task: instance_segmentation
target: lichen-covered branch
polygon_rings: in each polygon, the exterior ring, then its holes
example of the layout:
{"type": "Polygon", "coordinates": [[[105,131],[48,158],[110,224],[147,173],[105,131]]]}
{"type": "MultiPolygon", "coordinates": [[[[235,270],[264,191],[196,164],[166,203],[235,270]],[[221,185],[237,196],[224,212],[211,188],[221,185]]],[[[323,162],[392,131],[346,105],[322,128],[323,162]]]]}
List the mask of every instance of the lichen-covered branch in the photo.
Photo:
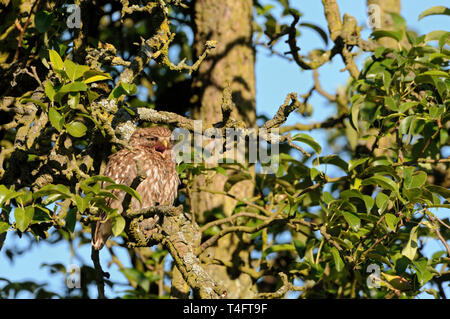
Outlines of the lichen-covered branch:
{"type": "Polygon", "coordinates": [[[162,222],[157,231],[152,232],[149,236],[143,236],[140,242],[134,243],[130,241],[129,246],[133,247],[138,246],[145,246],[149,244],[160,243],[169,251],[173,258],[176,266],[185,281],[193,290],[195,295],[201,298],[209,299],[222,298],[225,292],[208,274],[203,268],[201,262],[195,254],[193,244],[197,241],[196,237],[200,235],[198,227],[190,221],[184,213],[181,207],[158,207],[158,206],[131,213],[124,216],[131,217],[135,220],[139,220],[139,215],[147,217],[152,213],[161,215],[162,222]]]}

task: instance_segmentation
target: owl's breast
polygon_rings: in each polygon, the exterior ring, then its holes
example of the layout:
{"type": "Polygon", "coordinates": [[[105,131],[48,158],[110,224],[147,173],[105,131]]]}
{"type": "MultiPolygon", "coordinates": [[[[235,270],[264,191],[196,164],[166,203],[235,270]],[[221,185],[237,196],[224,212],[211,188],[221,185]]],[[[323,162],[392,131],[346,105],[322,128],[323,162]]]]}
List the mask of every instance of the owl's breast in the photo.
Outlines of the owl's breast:
{"type": "Polygon", "coordinates": [[[136,190],[138,191],[142,199],[142,207],[147,207],[157,205],[172,205],[176,197],[179,181],[173,161],[168,161],[163,158],[153,157],[142,163],[146,177],[139,185],[136,190]]]}

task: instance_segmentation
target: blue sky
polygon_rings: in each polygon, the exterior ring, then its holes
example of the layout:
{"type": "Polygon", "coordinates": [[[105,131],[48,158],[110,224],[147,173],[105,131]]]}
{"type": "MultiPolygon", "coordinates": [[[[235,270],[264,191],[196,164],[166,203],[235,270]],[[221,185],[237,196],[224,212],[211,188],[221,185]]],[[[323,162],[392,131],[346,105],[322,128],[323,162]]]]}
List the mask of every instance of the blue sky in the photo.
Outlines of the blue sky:
{"type": "MultiPolygon", "coordinates": [[[[73,263],[80,265],[84,263],[91,265],[90,254],[90,248],[86,245],[79,247],[76,239],[73,244],[76,255],[71,252],[66,242],[53,245],[43,241],[28,251],[14,259],[14,263],[10,263],[2,251],[0,255],[0,276],[13,281],[21,281],[29,279],[42,283],[47,283],[48,289],[61,292],[65,291],[65,279],[63,275],[51,275],[47,267],[40,267],[44,263],[60,263],[67,266],[73,263]]],[[[303,71],[294,63],[270,54],[265,48],[258,48],[256,66],[256,96],[257,112],[272,117],[283,102],[288,92],[296,92],[300,95],[305,93],[312,87],[312,71],[303,71]]],[[[443,16],[426,17],[419,22],[417,18],[422,11],[432,6],[441,5],[448,5],[448,1],[442,0],[403,0],[401,14],[406,20],[409,27],[422,34],[439,29],[449,30],[449,17],[443,16]]],[[[347,72],[339,72],[344,66],[338,55],[333,61],[320,68],[320,77],[323,88],[332,94],[338,88],[344,86],[349,76],[347,72]]],[[[309,101],[314,107],[312,117],[304,118],[297,114],[291,114],[286,124],[293,124],[297,122],[306,123],[321,121],[334,114],[335,107],[328,105],[323,97],[314,94],[309,101]]],[[[291,4],[303,13],[302,21],[315,23],[327,30],[321,1],[309,1],[291,0],[291,4]]],[[[367,38],[370,32],[366,25],[366,1],[348,0],[337,0],[341,14],[348,13],[356,18],[360,26],[364,26],[363,37],[367,38]]],[[[304,29],[298,43],[304,53],[312,49],[325,48],[322,40],[317,34],[309,29],[304,29]]],[[[108,251],[102,250],[101,257],[105,270],[109,272],[114,281],[125,283],[125,279],[114,263],[109,269],[108,264],[110,257],[108,251]]],[[[9,247],[16,247],[25,248],[31,246],[31,240],[23,238],[19,239],[15,234],[9,233],[3,250],[9,247]]],[[[441,242],[434,240],[427,242],[427,254],[444,248],[441,242]]],[[[326,145],[326,131],[322,131],[311,134],[322,146],[326,145]]],[[[106,286],[106,294],[110,297],[116,295],[122,288],[118,288],[113,292],[106,286]]],[[[124,255],[121,257],[121,250],[116,250],[117,255],[127,267],[128,258],[124,255]]],[[[449,210],[440,210],[436,214],[441,217],[449,217],[449,210]]],[[[323,155],[333,154],[332,148],[323,148],[323,155]]],[[[289,51],[286,46],[281,45],[276,48],[281,52],[289,51]]],[[[422,294],[420,298],[429,298],[428,294],[422,294]]],[[[357,65],[361,65],[363,60],[358,58],[357,65]]],[[[96,295],[95,288],[92,287],[92,296],[96,295]]],[[[27,298],[28,294],[23,294],[18,297],[27,298]]],[[[339,172],[327,171],[331,175],[339,172]]],[[[450,289],[447,289],[447,295],[450,296],[450,289]]],[[[274,3],[267,0],[263,3],[274,3]]]]}

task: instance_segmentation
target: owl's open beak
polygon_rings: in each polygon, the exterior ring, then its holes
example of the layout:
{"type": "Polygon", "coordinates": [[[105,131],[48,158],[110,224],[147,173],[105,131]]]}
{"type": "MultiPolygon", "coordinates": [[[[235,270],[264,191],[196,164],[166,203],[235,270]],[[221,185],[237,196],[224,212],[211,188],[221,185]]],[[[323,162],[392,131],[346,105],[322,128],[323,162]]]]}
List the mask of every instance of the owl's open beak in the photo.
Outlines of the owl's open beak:
{"type": "Polygon", "coordinates": [[[158,143],[155,148],[155,150],[161,154],[161,156],[163,155],[167,148],[168,144],[169,143],[165,140],[161,141],[163,142],[158,142],[158,143]]]}

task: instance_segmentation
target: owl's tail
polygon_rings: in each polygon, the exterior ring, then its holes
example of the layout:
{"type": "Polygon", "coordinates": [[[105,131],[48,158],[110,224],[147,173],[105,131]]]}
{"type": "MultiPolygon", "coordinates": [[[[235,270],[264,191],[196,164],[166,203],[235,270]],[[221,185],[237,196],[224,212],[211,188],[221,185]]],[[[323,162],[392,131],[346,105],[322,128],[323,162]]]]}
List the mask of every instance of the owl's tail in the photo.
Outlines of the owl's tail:
{"type": "Polygon", "coordinates": [[[97,221],[95,229],[93,235],[91,243],[96,250],[100,250],[105,244],[108,239],[112,234],[112,227],[111,220],[109,219],[105,221],[104,220],[98,221],[97,221]]]}

